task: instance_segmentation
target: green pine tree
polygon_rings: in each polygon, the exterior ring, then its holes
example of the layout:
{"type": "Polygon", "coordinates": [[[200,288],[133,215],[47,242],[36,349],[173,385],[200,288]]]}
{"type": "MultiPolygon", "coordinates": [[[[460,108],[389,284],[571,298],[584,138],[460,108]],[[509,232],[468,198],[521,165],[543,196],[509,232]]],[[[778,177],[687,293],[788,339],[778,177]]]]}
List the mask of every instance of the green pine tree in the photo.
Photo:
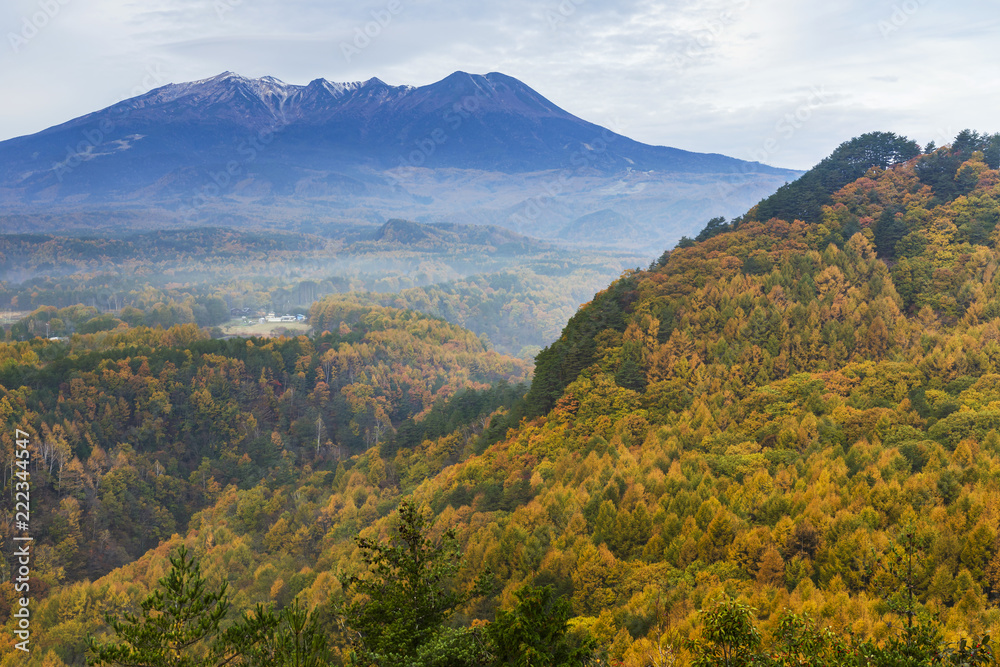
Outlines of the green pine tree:
{"type": "Polygon", "coordinates": [[[90,665],[137,665],[152,667],[191,667],[209,664],[223,664],[230,660],[222,660],[225,651],[219,627],[230,607],[225,581],[217,592],[208,590],[205,579],[201,576],[200,565],[183,545],[170,560],[172,568],[166,577],[159,580],[160,587],[141,602],[141,616],[126,613],[119,618],[109,614],[106,619],[118,636],[120,642],[98,643],[92,636],[87,645],[92,655],[90,665]]]}
{"type": "Polygon", "coordinates": [[[497,612],[496,619],[487,629],[495,657],[494,664],[515,667],[577,667],[586,663],[593,654],[596,642],[590,636],[578,642],[567,632],[567,623],[572,614],[570,602],[566,598],[556,597],[552,586],[537,587],[525,586],[515,592],[518,602],[513,610],[497,612]]]}
{"type": "Polygon", "coordinates": [[[217,667],[227,664],[284,667],[317,667],[328,664],[326,640],[314,617],[296,603],[278,613],[261,605],[224,631],[220,628],[230,608],[226,581],[216,590],[209,590],[197,560],[182,545],[171,559],[172,570],[158,582],[160,587],[140,603],[141,615],[126,613],[120,618],[109,614],[105,619],[118,636],[119,642],[99,642],[93,637],[88,638],[89,664],[125,667],[217,667]]]}
{"type": "Polygon", "coordinates": [[[475,648],[476,637],[473,631],[451,631],[444,625],[458,607],[477,595],[486,585],[483,579],[475,591],[467,593],[449,587],[449,579],[459,570],[461,558],[454,529],[447,529],[439,543],[427,538],[428,520],[412,501],[403,501],[398,509],[399,522],[395,529],[395,539],[387,544],[368,538],[355,538],[368,571],[362,575],[342,576],[341,584],[350,601],[335,603],[335,612],[343,618],[347,638],[354,646],[358,664],[385,667],[446,664],[454,666],[474,664],[461,656],[477,655],[475,648]],[[430,645],[438,645],[439,651],[427,651],[430,645]]]}

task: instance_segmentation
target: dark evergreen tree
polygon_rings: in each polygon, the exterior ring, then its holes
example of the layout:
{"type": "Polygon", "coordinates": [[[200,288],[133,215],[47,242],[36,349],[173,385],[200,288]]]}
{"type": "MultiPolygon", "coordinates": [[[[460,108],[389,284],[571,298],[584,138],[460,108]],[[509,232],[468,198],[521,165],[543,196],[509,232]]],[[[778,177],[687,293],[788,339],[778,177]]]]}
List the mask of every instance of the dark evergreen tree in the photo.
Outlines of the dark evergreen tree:
{"type": "Polygon", "coordinates": [[[874,239],[878,254],[883,257],[894,257],[896,252],[896,244],[909,232],[902,218],[902,212],[893,207],[886,207],[874,227],[874,239]]]}
{"type": "Polygon", "coordinates": [[[936,203],[946,203],[972,190],[976,183],[966,178],[959,177],[959,171],[963,163],[973,157],[974,152],[982,152],[985,163],[992,169],[1000,168],[1000,133],[992,135],[981,134],[973,130],[965,129],[958,134],[950,146],[941,147],[923,159],[916,167],[917,174],[923,184],[930,185],[934,192],[936,203]]]}
{"type": "Polygon", "coordinates": [[[160,587],[142,601],[140,616],[124,612],[120,618],[110,614],[105,619],[118,636],[120,642],[99,642],[93,637],[88,637],[89,664],[128,667],[210,667],[230,664],[288,667],[317,667],[328,664],[325,637],[313,616],[296,604],[278,613],[261,605],[223,632],[221,626],[230,608],[226,581],[216,590],[209,590],[197,560],[182,546],[170,560],[172,567],[168,575],[159,580],[160,587]]]}
{"type": "Polygon", "coordinates": [[[538,354],[536,361],[535,375],[530,389],[525,398],[526,406],[525,415],[531,417],[547,413],[553,407],[567,385],[577,378],[580,372],[595,362],[596,345],[595,335],[606,328],[621,332],[625,330],[625,315],[639,295],[635,290],[637,282],[634,277],[626,277],[617,281],[608,289],[598,294],[587,308],[580,310],[567,324],[560,338],[538,354]]]}
{"type": "Polygon", "coordinates": [[[394,538],[389,544],[363,537],[356,538],[367,573],[341,577],[341,584],[350,600],[334,603],[335,612],[344,619],[348,641],[353,645],[361,664],[394,667],[398,665],[463,664],[456,655],[474,653],[475,634],[471,631],[444,639],[445,623],[457,609],[480,591],[462,592],[450,587],[450,578],[458,571],[461,559],[454,529],[446,530],[439,543],[426,537],[429,530],[428,520],[413,502],[403,500],[400,504],[394,538]],[[428,656],[428,644],[452,647],[456,653],[455,662],[419,663],[420,656],[441,660],[443,656],[428,656]]]}
{"type": "Polygon", "coordinates": [[[695,242],[701,242],[727,231],[731,228],[726,222],[725,217],[719,216],[709,220],[705,228],[694,238],[695,242]]]}
{"type": "Polygon", "coordinates": [[[797,180],[783,186],[773,195],[762,201],[744,216],[747,220],[765,221],[775,217],[789,221],[796,219],[814,223],[819,221],[823,206],[832,202],[831,195],[844,186],[862,176],[872,167],[887,168],[920,155],[920,147],[916,142],[890,132],[872,132],[860,136],[843,143],[830,155],[797,180]]]}
{"type": "Polygon", "coordinates": [[[666,266],[669,260],[670,250],[665,250],[660,256],[659,258],[651,263],[648,270],[653,271],[659,268],[666,266]]]}
{"type": "Polygon", "coordinates": [[[637,391],[644,389],[646,385],[646,379],[644,374],[640,365],[640,351],[638,345],[633,342],[626,342],[623,346],[622,352],[623,358],[615,376],[616,383],[625,388],[637,391]]]}
{"type": "Polygon", "coordinates": [[[226,582],[216,591],[209,591],[200,571],[200,564],[181,546],[176,556],[171,557],[172,568],[167,576],[158,581],[161,587],[141,602],[141,616],[124,613],[121,619],[110,615],[106,619],[120,639],[122,643],[99,643],[91,636],[88,647],[93,655],[90,665],[140,665],[154,667],[184,667],[206,664],[205,660],[195,656],[197,652],[207,652],[214,659],[211,664],[224,664],[231,660],[221,636],[219,627],[230,607],[226,582]]]}
{"type": "Polygon", "coordinates": [[[514,667],[577,667],[586,663],[593,654],[596,642],[588,636],[577,642],[568,633],[568,621],[573,613],[568,599],[556,596],[552,585],[539,588],[526,586],[515,592],[517,603],[511,611],[498,611],[494,622],[488,627],[487,632],[495,657],[493,664],[514,667]]]}

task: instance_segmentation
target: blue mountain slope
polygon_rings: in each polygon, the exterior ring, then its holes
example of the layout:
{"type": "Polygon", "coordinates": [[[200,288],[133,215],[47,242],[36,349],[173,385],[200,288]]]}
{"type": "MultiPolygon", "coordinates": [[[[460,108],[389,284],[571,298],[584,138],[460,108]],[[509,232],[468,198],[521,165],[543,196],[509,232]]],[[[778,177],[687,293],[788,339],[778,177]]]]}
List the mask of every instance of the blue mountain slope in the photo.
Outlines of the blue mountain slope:
{"type": "Polygon", "coordinates": [[[207,182],[250,183],[249,193],[296,197],[377,191],[386,184],[377,174],[401,167],[478,170],[511,174],[566,169],[606,175],[630,171],[652,171],[676,174],[752,174],[793,178],[793,172],[713,154],[702,154],[640,143],[569,114],[517,79],[498,73],[479,75],[457,72],[438,82],[421,87],[391,86],[378,79],[352,83],[334,83],[319,78],[305,86],[286,84],[274,78],[249,79],[228,72],[205,80],[166,86],[32,135],[0,142],[0,202],[177,202],[207,182]]]}

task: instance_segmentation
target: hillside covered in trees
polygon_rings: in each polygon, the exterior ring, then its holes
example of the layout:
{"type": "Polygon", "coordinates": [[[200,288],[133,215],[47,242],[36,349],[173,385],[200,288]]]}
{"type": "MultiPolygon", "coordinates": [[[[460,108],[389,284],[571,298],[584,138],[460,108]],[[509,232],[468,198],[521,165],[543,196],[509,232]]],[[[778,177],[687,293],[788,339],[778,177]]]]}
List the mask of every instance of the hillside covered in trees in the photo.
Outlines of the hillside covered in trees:
{"type": "MultiPolygon", "coordinates": [[[[166,572],[166,555],[183,543],[198,555],[211,585],[227,582],[236,608],[270,601],[285,609],[297,599],[320,617],[337,664],[378,664],[358,661],[350,605],[365,602],[352,577],[364,579],[374,549],[395,539],[403,500],[434,514],[431,541],[454,535],[464,565],[446,580],[463,602],[438,632],[425,635],[447,656],[449,632],[479,629],[519,611],[535,590],[549,590],[569,604],[568,631],[607,665],[711,664],[721,616],[754,624],[741,657],[779,645],[805,616],[834,635],[905,654],[910,623],[926,629],[934,646],[1000,631],[1000,171],[990,151],[996,138],[963,132],[953,145],[921,153],[901,139],[899,155],[843,183],[818,180],[808,187],[809,201],[821,202],[817,219],[759,218],[769,204],[617,280],[580,309],[555,342],[540,353],[527,395],[490,382],[523,378],[523,367],[485,351],[475,336],[403,311],[373,309],[362,317],[399,323],[384,330],[394,349],[409,349],[401,332],[428,331],[416,357],[437,369],[444,385],[421,385],[419,378],[391,383],[406,367],[383,373],[367,368],[365,355],[325,376],[323,340],[339,351],[363,326],[350,316],[359,306],[323,304],[314,313],[331,332],[318,337],[262,342],[173,342],[83,338],[62,358],[45,342],[7,344],[3,349],[4,421],[29,425],[38,443],[48,443],[58,423],[83,468],[84,434],[70,444],[72,415],[87,409],[87,391],[113,391],[95,414],[129,412],[153,399],[122,393],[136,377],[171,383],[170,412],[146,410],[156,422],[192,414],[187,432],[206,448],[200,460],[188,460],[178,431],[162,428],[164,449],[177,459],[150,459],[133,484],[159,481],[156,466],[183,467],[205,500],[161,530],[158,548],[98,580],[72,583],[54,570],[38,610],[38,664],[82,664],[88,634],[112,637],[101,616],[137,604],[166,572]],[[315,452],[311,423],[334,376],[343,404],[324,416],[329,430],[354,443],[340,458],[315,452]],[[213,391],[237,391],[230,374],[257,392],[237,416],[213,391]],[[208,400],[233,419],[224,433],[194,419],[208,400]],[[244,457],[256,464],[251,444],[269,452],[273,473],[238,475],[244,457]],[[491,593],[471,596],[484,572],[497,582],[491,593]],[[240,435],[250,420],[268,424],[258,436],[240,435]],[[163,361],[123,362],[126,355],[157,354],[163,361]],[[445,368],[458,363],[458,379],[447,380],[445,368]]],[[[925,662],[852,662],[834,656],[832,636],[799,629],[813,641],[815,664],[942,664],[925,662]]],[[[67,504],[62,535],[72,530],[70,493],[53,474],[49,502],[67,504]]],[[[802,664],[792,649],[773,649],[763,664],[802,664]]],[[[844,144],[850,151],[899,139],[877,135],[844,144]]],[[[198,336],[193,328],[143,334],[149,336],[198,336]]]]}
{"type": "MultiPolygon", "coordinates": [[[[31,472],[38,511],[33,527],[41,566],[35,572],[50,584],[97,576],[131,561],[185,527],[194,512],[214,502],[222,488],[291,483],[307,465],[332,465],[384,439],[458,392],[484,392],[500,382],[520,383],[527,378],[527,364],[487,350],[471,332],[413,312],[342,302],[337,305],[335,330],[309,338],[213,340],[191,324],[164,330],[141,328],[74,336],[69,343],[40,340],[0,345],[0,417],[6,423],[29,423],[36,451],[31,472]]],[[[4,453],[4,484],[13,488],[15,467],[13,430],[0,435],[4,453]]],[[[14,527],[8,522],[4,529],[8,538],[14,527]]]]}
{"type": "Polygon", "coordinates": [[[323,235],[262,230],[253,232],[226,228],[198,228],[83,235],[25,234],[0,235],[0,325],[7,340],[25,341],[37,336],[65,336],[111,330],[123,325],[167,328],[184,323],[211,328],[241,323],[242,315],[253,321],[268,312],[306,315],[314,302],[327,297],[416,310],[486,335],[495,349],[527,359],[556,338],[577,307],[627,268],[643,263],[641,255],[624,251],[579,250],[556,246],[490,226],[429,224],[391,220],[380,226],[323,227],[323,235]]]}

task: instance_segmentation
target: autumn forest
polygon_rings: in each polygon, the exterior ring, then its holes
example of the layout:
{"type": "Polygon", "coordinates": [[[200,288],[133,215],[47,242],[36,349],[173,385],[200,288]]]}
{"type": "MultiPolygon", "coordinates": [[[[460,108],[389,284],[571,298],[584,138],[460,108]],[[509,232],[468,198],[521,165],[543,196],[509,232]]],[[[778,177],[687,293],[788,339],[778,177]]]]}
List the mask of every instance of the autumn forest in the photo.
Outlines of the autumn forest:
{"type": "Polygon", "coordinates": [[[336,235],[184,229],[117,236],[0,235],[0,307],[7,309],[0,351],[0,447],[7,498],[30,472],[32,509],[32,650],[27,662],[16,648],[15,522],[12,502],[3,508],[0,665],[158,664],[423,665],[872,665],[993,664],[1000,623],[1000,136],[965,130],[948,146],[921,146],[881,131],[847,141],[821,163],[735,220],[717,219],[657,258],[559,248],[492,228],[469,231],[394,221],[371,235],[358,231],[336,235]],[[171,611],[162,601],[198,580],[207,591],[201,634],[178,651],[154,655],[147,630],[171,611]],[[303,327],[262,335],[243,328],[267,311],[304,316],[303,327]],[[28,434],[31,467],[18,466],[16,428],[28,434]],[[137,663],[121,646],[142,644],[150,654],[137,663]]]}

